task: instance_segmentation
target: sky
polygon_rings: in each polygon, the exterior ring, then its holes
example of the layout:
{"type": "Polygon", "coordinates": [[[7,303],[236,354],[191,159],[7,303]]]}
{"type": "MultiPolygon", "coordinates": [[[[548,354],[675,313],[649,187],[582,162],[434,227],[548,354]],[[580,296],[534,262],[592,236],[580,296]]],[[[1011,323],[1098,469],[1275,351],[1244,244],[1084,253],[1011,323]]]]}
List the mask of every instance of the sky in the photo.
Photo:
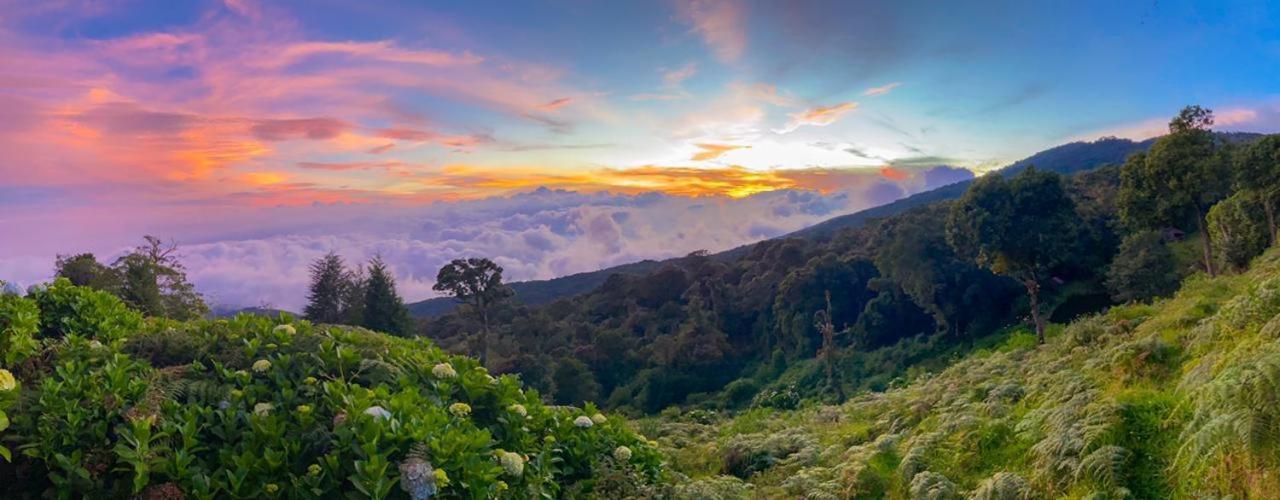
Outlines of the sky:
{"type": "Polygon", "coordinates": [[[451,258],[479,255],[497,259],[511,279],[543,279],[643,259],[719,250],[779,235],[830,218],[977,175],[1057,144],[1106,136],[1142,138],[1158,135],[1178,108],[1195,102],[1215,109],[1221,130],[1280,131],[1280,5],[1265,2],[1075,1],[892,2],[612,1],[258,1],[0,0],[0,278],[26,285],[50,278],[54,255],[91,252],[108,262],[150,233],[177,242],[194,283],[217,305],[302,307],[308,262],[332,250],[357,263],[382,254],[409,300],[428,298],[436,269],[451,258]]]}

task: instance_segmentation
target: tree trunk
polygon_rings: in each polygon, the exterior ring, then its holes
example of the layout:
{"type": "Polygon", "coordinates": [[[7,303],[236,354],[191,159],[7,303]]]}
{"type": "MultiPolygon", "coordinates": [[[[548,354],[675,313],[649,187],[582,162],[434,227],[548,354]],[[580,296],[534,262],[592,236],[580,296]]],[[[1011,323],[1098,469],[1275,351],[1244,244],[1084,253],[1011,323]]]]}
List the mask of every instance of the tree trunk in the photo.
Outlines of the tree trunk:
{"type": "Polygon", "coordinates": [[[1034,280],[1026,280],[1023,284],[1027,287],[1033,324],[1036,332],[1038,344],[1045,344],[1044,323],[1040,313],[1039,300],[1039,284],[1034,280]]]}
{"type": "Polygon", "coordinates": [[[1277,243],[1277,228],[1273,201],[1270,196],[1263,195],[1263,206],[1267,221],[1270,238],[1270,246],[1275,246],[1277,243]]]}
{"type": "Polygon", "coordinates": [[[1197,206],[1196,211],[1196,218],[1198,229],[1201,234],[1204,263],[1206,271],[1210,277],[1216,277],[1216,269],[1213,260],[1212,248],[1205,218],[1204,211],[1197,206]]]}

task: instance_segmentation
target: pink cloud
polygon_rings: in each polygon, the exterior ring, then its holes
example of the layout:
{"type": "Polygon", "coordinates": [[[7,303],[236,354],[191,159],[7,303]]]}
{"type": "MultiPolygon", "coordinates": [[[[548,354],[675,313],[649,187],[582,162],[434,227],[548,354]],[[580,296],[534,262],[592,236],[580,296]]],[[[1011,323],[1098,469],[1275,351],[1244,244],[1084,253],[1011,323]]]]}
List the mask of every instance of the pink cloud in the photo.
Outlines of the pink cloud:
{"type": "Polygon", "coordinates": [[[295,139],[303,139],[322,140],[335,138],[340,134],[350,128],[350,124],[333,118],[307,118],[305,119],[271,119],[258,121],[251,129],[253,136],[263,140],[276,141],[295,139]]]}
{"type": "Polygon", "coordinates": [[[744,6],[736,0],[685,0],[677,2],[677,11],[681,19],[692,27],[693,31],[697,33],[712,50],[717,59],[726,63],[736,62],[746,51],[747,41],[744,6]]]}
{"type": "Polygon", "coordinates": [[[895,82],[887,84],[881,86],[868,88],[863,93],[864,96],[874,96],[887,94],[902,84],[899,82],[895,82]]]}

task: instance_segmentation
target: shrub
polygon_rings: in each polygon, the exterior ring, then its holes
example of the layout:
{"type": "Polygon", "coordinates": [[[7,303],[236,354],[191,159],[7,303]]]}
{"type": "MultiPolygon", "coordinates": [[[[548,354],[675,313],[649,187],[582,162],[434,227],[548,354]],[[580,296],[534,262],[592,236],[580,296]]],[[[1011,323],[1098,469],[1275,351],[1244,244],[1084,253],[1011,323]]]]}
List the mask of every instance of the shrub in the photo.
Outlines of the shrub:
{"type": "Polygon", "coordinates": [[[1267,248],[1269,241],[1268,231],[1262,216],[1261,205],[1243,193],[1238,193],[1212,206],[1207,215],[1208,230],[1217,258],[1230,269],[1243,270],[1248,266],[1250,260],[1260,254],[1267,248]]]}
{"type": "Polygon", "coordinates": [[[32,301],[13,294],[0,294],[0,366],[13,367],[36,352],[38,344],[35,338],[39,330],[39,310],[36,304],[32,301]]]}
{"type": "Polygon", "coordinates": [[[122,339],[138,330],[141,324],[141,315],[129,309],[117,298],[109,293],[72,285],[64,278],[59,278],[49,285],[35,288],[28,296],[37,303],[40,313],[40,337],[59,338],[70,335],[75,335],[110,342],[122,339]]]}
{"type": "Polygon", "coordinates": [[[736,380],[727,385],[723,390],[726,406],[731,407],[739,407],[748,403],[760,390],[759,385],[753,380],[744,378],[736,380]]]}

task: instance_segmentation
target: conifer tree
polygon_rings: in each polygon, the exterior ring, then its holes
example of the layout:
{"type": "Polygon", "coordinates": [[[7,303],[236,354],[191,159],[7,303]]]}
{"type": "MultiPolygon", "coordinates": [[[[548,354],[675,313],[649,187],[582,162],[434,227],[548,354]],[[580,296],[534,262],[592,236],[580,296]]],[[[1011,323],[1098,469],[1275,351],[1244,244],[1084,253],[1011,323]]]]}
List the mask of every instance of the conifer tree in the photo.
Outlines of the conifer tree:
{"type": "Polygon", "coordinates": [[[399,336],[409,336],[412,332],[412,322],[409,312],[395,288],[395,281],[380,256],[375,256],[369,263],[367,280],[365,282],[364,306],[362,327],[399,336]]]}
{"type": "Polygon", "coordinates": [[[348,272],[342,258],[334,252],[330,252],[310,265],[311,282],[308,295],[308,303],[304,309],[304,314],[307,319],[316,323],[338,324],[343,322],[344,302],[347,298],[346,293],[348,272]]]}

